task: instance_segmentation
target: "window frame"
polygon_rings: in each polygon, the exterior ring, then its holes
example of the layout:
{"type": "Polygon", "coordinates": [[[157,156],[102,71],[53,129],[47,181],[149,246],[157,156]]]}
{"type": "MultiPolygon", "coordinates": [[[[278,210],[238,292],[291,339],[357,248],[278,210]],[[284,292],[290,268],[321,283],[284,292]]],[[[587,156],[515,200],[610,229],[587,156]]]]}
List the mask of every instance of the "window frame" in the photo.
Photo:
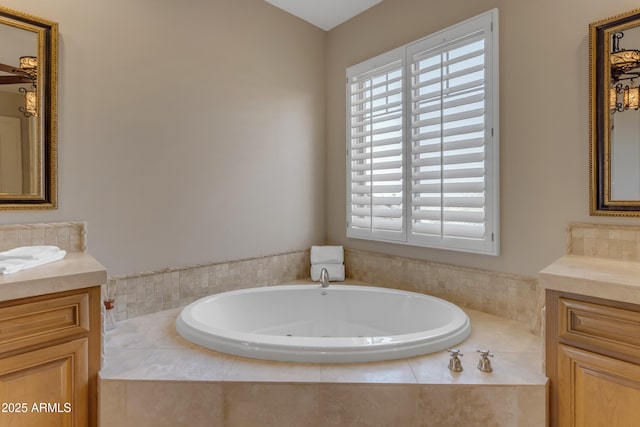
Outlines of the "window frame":
{"type": "MultiPolygon", "coordinates": [[[[498,9],[494,9],[350,67],[346,71],[346,141],[347,145],[346,168],[346,195],[347,237],[416,246],[492,255],[499,255],[499,235],[500,225],[499,212],[499,126],[498,9]],[[484,135],[483,192],[484,234],[482,239],[467,237],[443,236],[434,237],[412,233],[413,218],[412,191],[413,182],[412,173],[412,98],[412,55],[426,49],[444,49],[451,42],[481,31],[484,42],[484,114],[484,135]],[[402,229],[398,232],[390,232],[369,228],[352,227],[352,148],[352,100],[351,83],[353,79],[381,69],[400,58],[402,62],[402,209],[402,229]]],[[[371,196],[370,207],[373,213],[374,200],[371,196]]],[[[445,179],[441,177],[440,182],[445,186],[445,179]]],[[[447,221],[440,219],[442,225],[447,221]]],[[[441,211],[446,212],[443,204],[441,211]]],[[[442,189],[439,194],[444,197],[442,189]]],[[[440,153],[447,151],[441,148],[440,153]]],[[[372,177],[370,185],[375,181],[372,177]]],[[[374,215],[371,216],[372,225],[374,215]]]]}

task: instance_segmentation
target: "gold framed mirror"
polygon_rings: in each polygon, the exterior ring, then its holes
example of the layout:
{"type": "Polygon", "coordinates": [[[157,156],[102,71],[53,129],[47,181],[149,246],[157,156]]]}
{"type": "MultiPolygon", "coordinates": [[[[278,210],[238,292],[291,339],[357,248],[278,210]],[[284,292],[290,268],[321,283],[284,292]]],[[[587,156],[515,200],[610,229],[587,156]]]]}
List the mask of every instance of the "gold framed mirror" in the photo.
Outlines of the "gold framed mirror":
{"type": "Polygon", "coordinates": [[[57,207],[57,59],[58,27],[56,23],[13,10],[0,7],[0,209],[53,209],[57,207]]]}

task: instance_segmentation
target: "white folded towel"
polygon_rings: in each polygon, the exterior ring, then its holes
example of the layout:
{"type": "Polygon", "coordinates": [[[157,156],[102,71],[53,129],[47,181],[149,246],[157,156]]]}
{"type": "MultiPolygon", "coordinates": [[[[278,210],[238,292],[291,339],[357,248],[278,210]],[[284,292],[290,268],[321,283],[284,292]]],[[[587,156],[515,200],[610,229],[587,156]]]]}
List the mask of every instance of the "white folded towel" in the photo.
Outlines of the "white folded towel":
{"type": "Polygon", "coordinates": [[[319,264],[344,264],[344,251],[342,246],[312,246],[311,249],[310,259],[312,265],[319,264]]]}
{"type": "Polygon", "coordinates": [[[65,258],[66,251],[62,250],[55,246],[26,246],[0,252],[0,274],[9,274],[35,267],[65,258]]]}
{"type": "Polygon", "coordinates": [[[320,280],[320,273],[322,268],[326,268],[329,276],[329,281],[345,281],[345,268],[343,264],[316,264],[311,266],[311,278],[314,282],[320,280]]]}

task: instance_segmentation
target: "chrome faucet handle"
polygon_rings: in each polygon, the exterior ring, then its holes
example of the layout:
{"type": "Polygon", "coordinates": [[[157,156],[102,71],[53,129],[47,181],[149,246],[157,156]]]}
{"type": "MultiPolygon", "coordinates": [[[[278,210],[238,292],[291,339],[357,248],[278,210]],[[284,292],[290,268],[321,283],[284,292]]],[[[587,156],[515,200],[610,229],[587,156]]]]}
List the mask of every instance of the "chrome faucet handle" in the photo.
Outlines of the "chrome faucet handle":
{"type": "Polygon", "coordinates": [[[460,349],[449,349],[447,350],[452,357],[463,356],[460,349]]]}
{"type": "Polygon", "coordinates": [[[459,358],[463,356],[460,349],[449,349],[447,350],[451,356],[448,367],[450,371],[457,372],[461,372],[463,371],[463,367],[461,362],[459,358]]]}
{"type": "Polygon", "coordinates": [[[493,355],[489,350],[477,350],[478,353],[480,353],[480,359],[477,366],[478,369],[483,372],[491,372],[493,371],[489,357],[494,357],[494,353],[493,355]]]}

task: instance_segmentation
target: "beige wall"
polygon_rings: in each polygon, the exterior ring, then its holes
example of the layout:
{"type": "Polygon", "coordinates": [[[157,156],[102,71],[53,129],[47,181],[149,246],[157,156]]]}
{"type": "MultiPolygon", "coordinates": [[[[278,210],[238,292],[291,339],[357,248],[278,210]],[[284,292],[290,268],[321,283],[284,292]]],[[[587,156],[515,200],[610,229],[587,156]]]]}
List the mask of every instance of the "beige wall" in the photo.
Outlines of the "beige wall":
{"type": "Polygon", "coordinates": [[[324,182],[324,56],[326,33],[259,0],[102,0],[80,1],[4,0],[2,5],[60,23],[59,142],[59,210],[43,212],[31,211],[1,212],[0,223],[82,220],[88,221],[88,250],[106,265],[112,275],[306,249],[325,240],[324,182]]]}
{"type": "Polygon", "coordinates": [[[532,276],[565,252],[565,226],[570,221],[637,225],[639,220],[588,217],[588,23],[638,7],[631,0],[544,0],[533,2],[509,0],[387,0],[327,34],[259,0],[193,0],[186,2],[163,0],[59,0],[5,0],[2,5],[60,22],[59,140],[60,202],[59,210],[1,212],[0,223],[82,220],[88,221],[88,248],[114,275],[299,250],[326,241],[365,250],[532,276]],[[502,253],[499,258],[360,241],[345,238],[345,155],[344,80],[346,67],[495,7],[500,9],[501,175],[502,253]]]}
{"type": "Polygon", "coordinates": [[[327,238],[329,243],[347,245],[353,248],[532,276],[565,252],[565,227],[569,221],[585,221],[597,223],[638,224],[638,220],[588,217],[588,23],[639,7],[638,3],[630,0],[544,0],[532,2],[508,0],[450,0],[446,2],[417,0],[385,0],[377,6],[330,32],[327,41],[327,197],[327,238]],[[495,7],[499,8],[500,52],[501,210],[501,255],[496,257],[408,247],[346,238],[345,201],[345,68],[495,7]]]}

